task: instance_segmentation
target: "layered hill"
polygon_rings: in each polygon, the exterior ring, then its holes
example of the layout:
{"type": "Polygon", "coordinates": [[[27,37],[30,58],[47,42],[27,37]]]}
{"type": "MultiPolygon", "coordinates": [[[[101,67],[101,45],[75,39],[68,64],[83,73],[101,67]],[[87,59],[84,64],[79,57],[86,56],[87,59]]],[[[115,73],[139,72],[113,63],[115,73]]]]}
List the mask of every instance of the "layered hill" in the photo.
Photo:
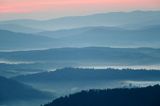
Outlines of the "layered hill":
{"type": "Polygon", "coordinates": [[[142,86],[142,87],[148,85],[159,84],[160,78],[160,71],[158,70],[148,70],[138,69],[140,70],[126,69],[121,70],[119,69],[88,69],[70,68],[63,68],[65,69],[61,69],[51,72],[43,72],[35,74],[18,76],[17,77],[13,77],[13,79],[24,83],[29,84],[35,87],[47,90],[53,92],[55,92],[58,96],[61,95],[67,94],[83,90],[93,89],[116,88],[127,86],[127,87],[142,86]]]}
{"type": "Polygon", "coordinates": [[[50,95],[48,93],[40,91],[35,89],[30,86],[26,85],[11,79],[8,79],[4,77],[0,77],[0,87],[1,85],[0,92],[0,103],[1,105],[7,103],[16,101],[18,101],[16,102],[21,101],[35,100],[42,99],[46,99],[50,97],[50,95]]]}
{"type": "Polygon", "coordinates": [[[25,49],[23,50],[28,49],[34,49],[38,48],[37,49],[50,47],[55,46],[51,44],[54,44],[52,39],[47,37],[42,36],[38,36],[31,34],[27,34],[23,33],[13,32],[5,30],[0,30],[0,50],[14,50],[25,49]]]}
{"type": "Polygon", "coordinates": [[[14,24],[32,28],[35,29],[55,30],[63,29],[67,29],[83,27],[92,26],[120,26],[128,28],[138,28],[143,27],[149,25],[155,25],[159,24],[160,20],[160,12],[158,11],[133,11],[131,12],[116,12],[106,13],[96,14],[84,16],[76,16],[64,17],[56,19],[44,20],[41,21],[37,20],[15,20],[0,22],[0,23],[5,24],[14,24]]]}

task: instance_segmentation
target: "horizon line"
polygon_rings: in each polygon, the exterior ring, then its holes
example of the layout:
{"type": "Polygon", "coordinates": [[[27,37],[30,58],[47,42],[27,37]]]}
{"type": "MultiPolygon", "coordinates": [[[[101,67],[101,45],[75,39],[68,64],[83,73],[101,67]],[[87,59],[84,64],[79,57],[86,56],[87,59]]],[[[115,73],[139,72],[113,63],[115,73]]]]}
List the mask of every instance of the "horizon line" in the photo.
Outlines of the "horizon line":
{"type": "Polygon", "coordinates": [[[136,9],[134,10],[130,10],[126,11],[120,10],[122,11],[116,11],[102,12],[89,13],[81,15],[70,15],[62,16],[54,18],[55,17],[46,19],[32,18],[23,18],[9,19],[4,19],[0,20],[0,22],[13,21],[45,21],[54,20],[66,18],[77,17],[83,17],[87,16],[100,15],[114,13],[125,13],[140,12],[160,12],[160,9],[152,10],[147,10],[139,9],[141,10],[136,9]]]}

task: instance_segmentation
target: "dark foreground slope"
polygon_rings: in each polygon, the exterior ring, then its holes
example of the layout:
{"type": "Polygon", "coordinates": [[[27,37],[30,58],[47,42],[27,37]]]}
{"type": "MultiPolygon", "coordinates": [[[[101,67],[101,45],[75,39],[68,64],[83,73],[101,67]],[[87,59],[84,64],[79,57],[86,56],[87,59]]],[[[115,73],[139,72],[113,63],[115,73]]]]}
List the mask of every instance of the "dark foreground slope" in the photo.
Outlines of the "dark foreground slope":
{"type": "Polygon", "coordinates": [[[44,105],[45,106],[160,106],[160,86],[158,85],[156,85],[152,87],[141,88],[125,89],[100,90],[96,90],[82,91],[82,92],[71,95],[64,97],[59,98],[48,104],[44,105]]]}
{"type": "Polygon", "coordinates": [[[0,105],[3,104],[11,102],[20,101],[36,100],[41,99],[46,99],[50,97],[48,94],[49,93],[43,92],[42,92],[33,88],[30,86],[25,85],[13,80],[5,78],[0,76],[0,105]]]}

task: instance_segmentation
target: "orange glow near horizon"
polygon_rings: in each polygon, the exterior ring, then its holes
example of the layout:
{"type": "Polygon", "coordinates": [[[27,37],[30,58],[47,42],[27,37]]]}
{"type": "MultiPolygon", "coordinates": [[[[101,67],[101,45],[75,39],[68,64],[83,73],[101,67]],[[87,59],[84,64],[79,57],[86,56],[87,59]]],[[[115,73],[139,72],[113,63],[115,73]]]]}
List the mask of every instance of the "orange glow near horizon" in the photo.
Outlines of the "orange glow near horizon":
{"type": "Polygon", "coordinates": [[[65,10],[64,11],[71,9],[71,8],[76,10],[77,9],[78,11],[85,8],[87,9],[92,8],[99,8],[112,10],[112,9],[116,8],[120,10],[123,9],[133,9],[133,8],[138,10],[139,9],[149,9],[160,8],[160,0],[0,0],[0,13],[24,13],[44,11],[54,10],[57,11],[61,10],[61,11],[65,10]]]}

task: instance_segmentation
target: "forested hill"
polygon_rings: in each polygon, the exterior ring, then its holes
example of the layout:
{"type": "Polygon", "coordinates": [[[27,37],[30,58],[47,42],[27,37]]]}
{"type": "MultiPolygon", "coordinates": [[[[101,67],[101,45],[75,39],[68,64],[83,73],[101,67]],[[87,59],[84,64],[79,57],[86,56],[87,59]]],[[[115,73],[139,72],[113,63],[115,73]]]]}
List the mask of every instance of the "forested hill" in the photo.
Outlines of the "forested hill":
{"type": "Polygon", "coordinates": [[[101,90],[95,90],[83,91],[79,93],[74,94],[64,97],[59,98],[48,104],[44,105],[45,106],[160,106],[160,86],[158,85],[154,85],[156,86],[151,86],[144,88],[134,88],[130,89],[124,88],[119,89],[101,90]]]}

